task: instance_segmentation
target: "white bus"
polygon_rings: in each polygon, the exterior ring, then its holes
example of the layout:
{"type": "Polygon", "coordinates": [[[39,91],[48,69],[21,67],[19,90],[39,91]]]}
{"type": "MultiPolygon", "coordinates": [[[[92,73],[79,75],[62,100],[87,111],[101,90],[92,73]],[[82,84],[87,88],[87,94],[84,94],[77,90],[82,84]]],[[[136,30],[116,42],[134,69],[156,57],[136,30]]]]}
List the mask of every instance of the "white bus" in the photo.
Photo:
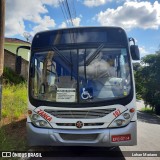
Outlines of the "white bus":
{"type": "MultiPolygon", "coordinates": [[[[132,67],[132,60],[139,60],[139,53],[138,46],[136,46],[133,38],[128,39],[124,30],[118,27],[81,27],[77,28],[70,28],[48,31],[37,33],[34,37],[30,48],[22,46],[17,49],[17,53],[20,48],[29,49],[31,54],[29,70],[28,91],[28,103],[27,132],[28,144],[31,146],[86,146],[129,146],[137,144],[137,125],[136,104],[134,78],[132,67]],[[132,46],[130,41],[133,41],[132,46]]],[[[21,57],[17,56],[16,63],[16,69],[20,74],[21,64],[21,57]]]]}

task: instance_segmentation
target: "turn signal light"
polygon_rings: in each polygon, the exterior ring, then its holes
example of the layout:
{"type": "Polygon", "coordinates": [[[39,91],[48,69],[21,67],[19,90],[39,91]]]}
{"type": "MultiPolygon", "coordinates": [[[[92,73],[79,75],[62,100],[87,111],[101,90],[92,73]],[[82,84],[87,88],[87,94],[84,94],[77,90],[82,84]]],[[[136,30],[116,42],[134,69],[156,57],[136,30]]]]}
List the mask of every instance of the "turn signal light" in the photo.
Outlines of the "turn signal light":
{"type": "Polygon", "coordinates": [[[135,110],[136,109],[132,108],[129,110],[131,113],[135,112],[135,110]]]}
{"type": "Polygon", "coordinates": [[[32,113],[32,111],[30,110],[28,110],[28,114],[31,115],[32,113]]]}

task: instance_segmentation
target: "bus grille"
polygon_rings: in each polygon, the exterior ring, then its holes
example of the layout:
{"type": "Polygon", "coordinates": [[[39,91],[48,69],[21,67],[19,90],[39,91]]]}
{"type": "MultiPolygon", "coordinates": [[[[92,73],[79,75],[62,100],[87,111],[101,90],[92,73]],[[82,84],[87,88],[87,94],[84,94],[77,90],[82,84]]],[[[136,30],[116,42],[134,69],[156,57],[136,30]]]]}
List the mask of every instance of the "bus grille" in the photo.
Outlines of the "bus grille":
{"type": "Polygon", "coordinates": [[[63,140],[76,141],[93,141],[97,139],[98,135],[99,134],[68,134],[60,133],[60,135],[63,140]]]}
{"type": "MultiPolygon", "coordinates": [[[[71,126],[76,126],[75,123],[56,123],[56,125],[61,126],[66,126],[64,127],[71,126]]],[[[104,125],[104,123],[84,123],[84,126],[100,126],[104,125]]]]}
{"type": "Polygon", "coordinates": [[[115,108],[110,108],[108,109],[102,109],[86,110],[53,110],[49,109],[43,110],[46,112],[52,115],[57,118],[75,119],[79,118],[77,119],[92,119],[99,118],[103,117],[112,112],[117,109],[115,108]]]}

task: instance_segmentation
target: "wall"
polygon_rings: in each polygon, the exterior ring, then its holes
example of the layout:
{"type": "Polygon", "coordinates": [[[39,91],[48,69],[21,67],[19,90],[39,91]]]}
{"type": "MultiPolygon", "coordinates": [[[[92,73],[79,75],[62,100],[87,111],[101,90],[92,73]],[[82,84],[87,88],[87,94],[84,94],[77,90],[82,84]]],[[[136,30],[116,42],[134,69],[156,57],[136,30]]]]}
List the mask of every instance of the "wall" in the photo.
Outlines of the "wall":
{"type": "MultiPolygon", "coordinates": [[[[10,68],[14,71],[15,71],[15,63],[16,55],[9,51],[5,49],[4,52],[4,66],[10,68]]],[[[28,77],[28,72],[29,62],[23,59],[22,60],[22,67],[21,74],[27,81],[28,77]]]]}

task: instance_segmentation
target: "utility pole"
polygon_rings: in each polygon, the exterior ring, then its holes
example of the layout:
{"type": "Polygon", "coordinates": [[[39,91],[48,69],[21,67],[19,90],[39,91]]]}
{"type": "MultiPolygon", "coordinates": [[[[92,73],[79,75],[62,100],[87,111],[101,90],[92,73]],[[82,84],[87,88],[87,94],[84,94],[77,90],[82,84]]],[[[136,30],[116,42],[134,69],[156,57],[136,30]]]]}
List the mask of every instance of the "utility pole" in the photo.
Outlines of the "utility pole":
{"type": "Polygon", "coordinates": [[[1,118],[2,102],[2,78],[4,63],[4,36],[5,20],[5,0],[0,0],[0,120],[1,118]]]}

